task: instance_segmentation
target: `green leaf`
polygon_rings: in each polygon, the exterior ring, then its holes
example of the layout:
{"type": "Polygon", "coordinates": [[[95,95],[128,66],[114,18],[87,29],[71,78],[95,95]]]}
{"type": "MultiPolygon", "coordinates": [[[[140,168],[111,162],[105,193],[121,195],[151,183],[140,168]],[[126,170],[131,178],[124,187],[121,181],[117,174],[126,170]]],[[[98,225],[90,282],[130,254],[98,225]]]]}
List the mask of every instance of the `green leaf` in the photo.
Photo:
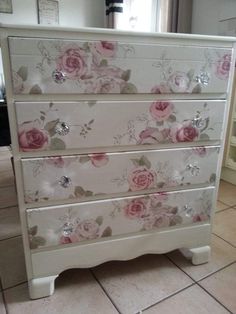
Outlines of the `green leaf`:
{"type": "Polygon", "coordinates": [[[63,140],[62,140],[58,138],[55,138],[51,139],[51,141],[50,148],[56,150],[63,150],[67,147],[66,146],[63,140]]]}
{"type": "Polygon", "coordinates": [[[87,102],[90,108],[91,107],[95,105],[97,101],[96,100],[92,100],[87,102]]]}
{"type": "Polygon", "coordinates": [[[121,94],[134,94],[138,92],[138,91],[135,85],[131,83],[126,83],[126,84],[121,91],[121,94]]]}
{"type": "Polygon", "coordinates": [[[55,104],[52,102],[49,103],[49,108],[53,108],[51,107],[55,104]]]}
{"type": "Polygon", "coordinates": [[[202,85],[198,84],[193,88],[192,92],[193,94],[196,93],[201,93],[201,86],[202,85]]]}
{"type": "Polygon", "coordinates": [[[102,237],[108,237],[112,235],[112,231],[111,227],[108,226],[103,232],[101,236],[102,237]]]}
{"type": "Polygon", "coordinates": [[[172,123],[172,122],[176,122],[176,116],[174,115],[170,115],[168,119],[168,121],[172,123]]]}
{"type": "Polygon", "coordinates": [[[108,65],[108,61],[106,59],[102,59],[100,63],[100,66],[107,66],[108,65]]]}
{"type": "Polygon", "coordinates": [[[37,234],[38,228],[36,224],[35,226],[31,227],[28,232],[30,235],[35,236],[37,234]]]}
{"type": "Polygon", "coordinates": [[[190,80],[191,81],[194,75],[194,71],[195,70],[191,69],[187,72],[187,75],[190,80]]]}
{"type": "Polygon", "coordinates": [[[45,116],[40,116],[40,118],[43,122],[45,120],[45,116]]]}
{"type": "Polygon", "coordinates": [[[96,221],[98,225],[102,225],[103,221],[103,217],[102,216],[98,216],[95,221],[96,221]]]}
{"type": "Polygon", "coordinates": [[[164,122],[165,121],[156,121],[156,125],[159,126],[163,126],[164,122]]]}
{"type": "Polygon", "coordinates": [[[89,190],[85,191],[85,194],[83,194],[87,197],[89,197],[93,196],[93,192],[89,190]]]}
{"type": "Polygon", "coordinates": [[[83,49],[87,52],[91,51],[90,50],[90,48],[88,42],[85,42],[83,45],[83,49]]]}
{"type": "Polygon", "coordinates": [[[139,166],[140,164],[140,160],[138,159],[130,159],[132,163],[136,166],[139,166]]]}
{"type": "Polygon", "coordinates": [[[37,85],[35,85],[30,89],[29,94],[42,94],[42,91],[40,87],[36,84],[37,85]]]}
{"type": "Polygon", "coordinates": [[[149,169],[151,168],[151,164],[149,160],[148,160],[146,156],[142,156],[139,161],[139,165],[142,166],[144,165],[145,166],[149,169]]]}
{"type": "Polygon", "coordinates": [[[89,121],[88,124],[91,125],[94,121],[94,119],[93,119],[89,121]]]}
{"type": "Polygon", "coordinates": [[[74,194],[76,197],[80,197],[85,195],[85,190],[80,186],[76,186],[74,190],[74,194]]]}
{"type": "Polygon", "coordinates": [[[173,225],[181,224],[183,219],[182,218],[181,216],[177,215],[175,216],[172,218],[171,218],[170,222],[170,226],[175,226],[173,225]]]}
{"type": "Polygon", "coordinates": [[[17,74],[21,77],[23,81],[26,81],[27,80],[28,72],[28,68],[25,66],[21,66],[19,70],[18,69],[17,74]]]}
{"type": "Polygon", "coordinates": [[[121,77],[124,81],[128,81],[130,78],[131,74],[131,70],[129,69],[125,71],[124,71],[121,76],[121,77]]]}
{"type": "Polygon", "coordinates": [[[55,135],[56,133],[55,128],[57,124],[59,121],[59,119],[55,119],[57,120],[53,120],[46,123],[44,127],[45,130],[48,131],[48,132],[51,137],[55,135]]]}
{"type": "Polygon", "coordinates": [[[204,133],[203,133],[200,135],[200,139],[206,141],[210,139],[208,135],[204,133]]]}
{"type": "Polygon", "coordinates": [[[206,101],[204,104],[204,108],[205,108],[209,105],[208,104],[206,101]]]}
{"type": "Polygon", "coordinates": [[[89,161],[90,161],[90,157],[87,155],[79,157],[79,162],[83,164],[89,161]]]}
{"type": "Polygon", "coordinates": [[[165,186],[165,182],[159,182],[158,184],[157,182],[157,187],[160,188],[161,188],[165,186]]]}

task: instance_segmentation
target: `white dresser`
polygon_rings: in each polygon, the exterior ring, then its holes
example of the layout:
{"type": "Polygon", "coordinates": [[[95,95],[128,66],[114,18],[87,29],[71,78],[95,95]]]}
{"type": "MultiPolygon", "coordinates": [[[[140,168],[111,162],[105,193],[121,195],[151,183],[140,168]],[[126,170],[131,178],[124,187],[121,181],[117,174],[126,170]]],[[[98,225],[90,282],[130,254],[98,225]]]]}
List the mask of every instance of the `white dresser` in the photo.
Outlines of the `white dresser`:
{"type": "Polygon", "coordinates": [[[235,38],[189,35],[130,33],[110,30],[1,26],[1,39],[17,188],[30,293],[30,298],[38,298],[52,294],[54,290],[54,280],[64,270],[76,267],[91,267],[109,260],[127,260],[146,253],[164,253],[178,248],[196,264],[207,263],[210,253],[211,222],[214,212],[220,173],[230,97],[235,58],[233,47],[235,38]]]}

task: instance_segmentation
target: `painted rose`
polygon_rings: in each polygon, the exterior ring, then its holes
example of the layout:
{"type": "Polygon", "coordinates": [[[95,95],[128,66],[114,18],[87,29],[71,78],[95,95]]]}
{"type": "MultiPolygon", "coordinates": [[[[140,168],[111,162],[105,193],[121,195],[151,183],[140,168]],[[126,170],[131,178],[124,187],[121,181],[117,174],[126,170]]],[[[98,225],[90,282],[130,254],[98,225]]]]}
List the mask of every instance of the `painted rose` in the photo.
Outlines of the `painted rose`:
{"type": "Polygon", "coordinates": [[[205,221],[209,220],[209,216],[203,213],[199,214],[195,214],[192,219],[193,222],[198,222],[205,221]]]}
{"type": "Polygon", "coordinates": [[[85,93],[104,94],[115,93],[113,94],[121,93],[121,91],[123,88],[126,82],[121,79],[107,76],[103,76],[105,77],[100,77],[93,81],[88,82],[86,87],[85,89],[85,93]]]}
{"type": "Polygon", "coordinates": [[[193,141],[197,139],[199,135],[199,131],[194,127],[193,128],[192,123],[191,121],[187,121],[182,124],[178,124],[176,123],[170,130],[170,135],[172,142],[176,143],[177,142],[189,142],[193,141]]]}
{"type": "Polygon", "coordinates": [[[217,62],[216,71],[216,76],[220,79],[224,80],[228,79],[229,75],[230,68],[231,62],[231,56],[230,54],[226,54],[217,62]]]}
{"type": "Polygon", "coordinates": [[[17,72],[13,71],[12,72],[12,77],[13,81],[14,91],[15,94],[19,94],[22,93],[22,92],[24,89],[23,81],[21,77],[19,76],[17,72]]]}
{"type": "Polygon", "coordinates": [[[110,58],[115,56],[117,49],[117,44],[116,42],[106,41],[99,41],[92,45],[91,49],[92,51],[97,53],[102,56],[106,58],[110,58]],[[92,49],[93,46],[94,49],[92,49]]]}
{"type": "Polygon", "coordinates": [[[143,228],[146,230],[151,230],[156,228],[167,227],[170,225],[170,216],[164,213],[160,213],[152,216],[151,217],[146,219],[143,225],[143,228]]]}
{"type": "Polygon", "coordinates": [[[78,237],[78,241],[85,240],[89,240],[94,239],[99,237],[99,225],[95,220],[91,219],[87,219],[79,223],[76,228],[74,234],[78,237]]]}
{"type": "Polygon", "coordinates": [[[190,84],[190,80],[186,73],[179,71],[177,71],[170,76],[168,80],[168,84],[172,92],[177,93],[182,93],[187,92],[188,89],[190,84]]]}
{"type": "Polygon", "coordinates": [[[67,244],[72,243],[72,241],[69,236],[65,237],[67,236],[61,236],[59,241],[61,245],[62,244],[67,244]]]}
{"type": "Polygon", "coordinates": [[[151,207],[155,207],[161,203],[159,202],[167,201],[168,199],[168,194],[165,192],[160,192],[150,195],[151,205],[151,207]]]}
{"type": "Polygon", "coordinates": [[[165,128],[165,129],[160,130],[157,128],[149,127],[139,133],[139,137],[140,139],[138,143],[139,144],[149,144],[164,143],[168,142],[169,138],[169,129],[165,128]]]}
{"type": "Polygon", "coordinates": [[[31,122],[29,123],[25,123],[21,124],[18,128],[18,138],[19,146],[21,151],[31,151],[42,150],[46,149],[49,145],[49,135],[47,131],[43,129],[41,129],[38,123],[31,122]]]}
{"type": "Polygon", "coordinates": [[[92,69],[92,73],[94,77],[109,77],[121,79],[125,71],[118,67],[114,66],[93,66],[92,69]]]}
{"type": "Polygon", "coordinates": [[[137,191],[152,188],[154,188],[156,184],[156,174],[154,171],[150,170],[145,167],[138,167],[132,170],[127,179],[128,180],[129,186],[131,191],[137,191]]]}
{"type": "Polygon", "coordinates": [[[127,205],[124,209],[125,216],[131,219],[143,218],[144,217],[148,215],[148,210],[147,205],[144,199],[135,199],[133,200],[127,204],[127,205]]]}
{"type": "Polygon", "coordinates": [[[174,107],[173,103],[164,101],[156,101],[154,102],[153,102],[149,109],[151,115],[155,120],[160,122],[163,121],[167,120],[169,117],[173,112],[174,107]]]}
{"type": "Polygon", "coordinates": [[[66,77],[70,79],[75,79],[83,78],[87,71],[86,58],[86,54],[84,50],[79,47],[75,46],[76,47],[69,47],[66,49],[64,51],[58,58],[57,61],[57,70],[61,71],[65,73],[66,73],[66,77]]]}
{"type": "Polygon", "coordinates": [[[196,147],[191,150],[196,154],[201,157],[204,157],[205,156],[207,152],[206,147],[202,146],[198,146],[200,147],[196,147]]]}
{"type": "Polygon", "coordinates": [[[95,167],[100,167],[104,166],[108,163],[109,159],[108,155],[107,155],[103,153],[96,153],[98,154],[93,154],[89,155],[90,159],[92,163],[95,167]]]}
{"type": "Polygon", "coordinates": [[[156,85],[152,87],[151,92],[151,93],[158,94],[166,94],[171,93],[171,91],[168,85],[164,83],[160,83],[159,85],[156,85]]]}
{"type": "Polygon", "coordinates": [[[47,163],[48,164],[49,164],[58,168],[63,168],[65,165],[65,160],[60,156],[56,157],[48,157],[46,161],[47,163]]]}

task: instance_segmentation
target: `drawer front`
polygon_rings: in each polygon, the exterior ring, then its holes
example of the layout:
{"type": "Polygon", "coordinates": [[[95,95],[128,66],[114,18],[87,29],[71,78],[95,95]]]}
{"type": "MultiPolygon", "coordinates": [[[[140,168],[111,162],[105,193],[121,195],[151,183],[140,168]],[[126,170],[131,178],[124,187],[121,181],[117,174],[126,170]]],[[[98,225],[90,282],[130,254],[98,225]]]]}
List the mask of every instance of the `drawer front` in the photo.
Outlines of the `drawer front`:
{"type": "Polygon", "coordinates": [[[146,44],[100,41],[75,41],[48,39],[15,38],[9,38],[12,72],[12,77],[15,94],[34,94],[38,93],[49,94],[59,93],[92,94],[105,94],[110,93],[114,94],[155,93],[167,94],[174,93],[201,93],[226,92],[231,60],[232,49],[198,47],[194,46],[174,45],[165,46],[156,44],[146,44]]]}
{"type": "Polygon", "coordinates": [[[160,229],[167,228],[178,225],[188,225],[199,222],[205,222],[209,221],[212,208],[212,201],[214,188],[203,189],[142,195],[137,197],[132,197],[82,203],[69,207],[65,206],[27,210],[27,217],[30,243],[32,249],[40,248],[92,240],[107,237],[160,229]]]}
{"type": "Polygon", "coordinates": [[[44,102],[35,103],[29,102],[16,102],[15,106],[17,114],[19,147],[21,151],[55,150],[59,149],[90,148],[120,146],[153,145],[183,142],[199,142],[209,140],[217,140],[221,139],[222,124],[224,115],[225,105],[225,101],[172,101],[109,101],[87,102],[56,102],[52,103],[44,102]]]}
{"type": "Polygon", "coordinates": [[[75,199],[84,200],[93,197],[99,197],[113,194],[122,193],[138,192],[142,191],[149,192],[167,188],[193,184],[214,184],[219,147],[200,147],[180,149],[120,153],[98,154],[67,156],[27,159],[22,159],[25,195],[25,202],[29,203],[59,200],[68,200],[75,201],[75,199]]]}

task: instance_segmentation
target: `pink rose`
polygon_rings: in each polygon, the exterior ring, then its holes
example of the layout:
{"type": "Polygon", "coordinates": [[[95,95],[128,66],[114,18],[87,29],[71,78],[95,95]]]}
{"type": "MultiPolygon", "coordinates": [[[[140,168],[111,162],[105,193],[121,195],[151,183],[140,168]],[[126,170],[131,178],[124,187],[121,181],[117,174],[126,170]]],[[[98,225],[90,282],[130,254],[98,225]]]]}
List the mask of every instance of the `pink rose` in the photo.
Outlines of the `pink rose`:
{"type": "Polygon", "coordinates": [[[93,81],[88,82],[85,91],[87,93],[102,94],[106,94],[110,93],[119,94],[123,88],[123,87],[125,84],[124,80],[117,78],[110,77],[108,76],[103,76],[105,77],[100,77],[93,81]]]}
{"type": "Polygon", "coordinates": [[[150,144],[163,143],[168,142],[169,136],[169,129],[166,128],[162,130],[160,130],[157,128],[148,127],[139,134],[140,140],[138,144],[150,144]]]}
{"type": "Polygon", "coordinates": [[[92,163],[95,167],[100,167],[104,166],[108,163],[109,159],[108,155],[107,155],[103,153],[96,153],[98,154],[93,154],[89,155],[90,159],[92,163]]]}
{"type": "Polygon", "coordinates": [[[153,102],[149,109],[150,112],[153,118],[158,121],[162,121],[167,120],[172,113],[173,111],[174,106],[173,103],[168,102],[164,101],[157,101],[153,102]]]}
{"type": "Polygon", "coordinates": [[[91,219],[87,219],[79,223],[76,228],[74,234],[78,237],[78,241],[85,240],[89,240],[94,239],[99,237],[99,225],[95,220],[91,219]]]}
{"type": "Polygon", "coordinates": [[[156,184],[156,174],[154,171],[150,170],[145,167],[138,167],[134,169],[133,169],[129,175],[128,177],[128,181],[131,191],[137,191],[146,189],[150,188],[154,188],[156,184]]]}
{"type": "Polygon", "coordinates": [[[200,222],[209,220],[209,216],[205,214],[201,213],[203,214],[195,214],[192,219],[193,222],[200,222]]]}
{"type": "Polygon", "coordinates": [[[172,92],[177,93],[183,93],[187,91],[189,87],[190,83],[190,79],[189,78],[186,74],[186,73],[179,71],[177,71],[170,76],[168,80],[168,84],[172,92]]]}
{"type": "Polygon", "coordinates": [[[114,57],[117,49],[117,44],[116,42],[104,41],[100,41],[93,44],[94,50],[96,52],[102,56],[107,58],[114,57]]]}
{"type": "Polygon", "coordinates": [[[231,64],[231,55],[229,54],[225,54],[219,61],[218,59],[216,70],[216,76],[220,79],[224,80],[228,79],[229,75],[230,68],[231,64]]]}
{"type": "Polygon", "coordinates": [[[164,83],[160,83],[159,85],[155,85],[153,88],[152,86],[151,93],[158,94],[166,94],[171,93],[171,91],[169,87],[169,86],[164,83]]]}
{"type": "Polygon", "coordinates": [[[84,50],[79,47],[75,46],[77,47],[69,47],[64,51],[62,55],[58,57],[57,62],[57,70],[61,71],[65,73],[67,78],[72,79],[84,78],[83,77],[87,71],[86,58],[86,54],[84,50]]]}
{"type": "Polygon", "coordinates": [[[46,161],[49,164],[58,168],[63,168],[65,166],[65,162],[63,158],[60,156],[56,157],[48,157],[46,161]]]}
{"type": "Polygon", "coordinates": [[[38,124],[37,123],[33,123],[29,122],[31,123],[25,123],[21,124],[18,128],[18,138],[19,146],[21,151],[28,151],[45,150],[49,145],[49,135],[47,131],[43,129],[40,129],[38,124]]]}
{"type": "Polygon", "coordinates": [[[59,240],[60,244],[67,244],[72,243],[72,241],[69,236],[65,237],[66,236],[61,236],[60,241],[59,240]]]}
{"type": "Polygon", "coordinates": [[[202,146],[198,146],[200,147],[196,147],[191,150],[196,154],[201,157],[204,157],[205,156],[207,152],[206,147],[202,146]]]}
{"type": "Polygon", "coordinates": [[[176,143],[177,142],[191,142],[195,140],[199,136],[199,132],[196,128],[192,126],[192,122],[191,121],[187,121],[182,124],[176,124],[171,128],[170,132],[170,136],[172,140],[172,142],[176,143]]]}
{"type": "Polygon", "coordinates": [[[166,192],[160,192],[150,195],[151,205],[151,207],[155,207],[159,204],[158,203],[165,201],[169,200],[168,199],[168,196],[166,192]]]}
{"type": "Polygon", "coordinates": [[[121,78],[125,71],[119,68],[120,67],[112,66],[93,66],[92,69],[92,73],[93,73],[95,77],[109,77],[121,79],[121,78]]]}
{"type": "Polygon", "coordinates": [[[13,71],[12,72],[12,77],[13,81],[14,93],[17,94],[21,94],[24,88],[23,81],[21,77],[19,76],[17,72],[13,71]]]}
{"type": "Polygon", "coordinates": [[[145,201],[144,199],[134,199],[124,208],[124,212],[127,217],[131,219],[142,218],[147,215],[148,210],[146,206],[145,201]]]}
{"type": "Polygon", "coordinates": [[[143,228],[146,230],[151,230],[156,228],[167,227],[170,225],[170,216],[164,213],[160,213],[152,216],[150,218],[146,219],[143,225],[143,228]]]}

